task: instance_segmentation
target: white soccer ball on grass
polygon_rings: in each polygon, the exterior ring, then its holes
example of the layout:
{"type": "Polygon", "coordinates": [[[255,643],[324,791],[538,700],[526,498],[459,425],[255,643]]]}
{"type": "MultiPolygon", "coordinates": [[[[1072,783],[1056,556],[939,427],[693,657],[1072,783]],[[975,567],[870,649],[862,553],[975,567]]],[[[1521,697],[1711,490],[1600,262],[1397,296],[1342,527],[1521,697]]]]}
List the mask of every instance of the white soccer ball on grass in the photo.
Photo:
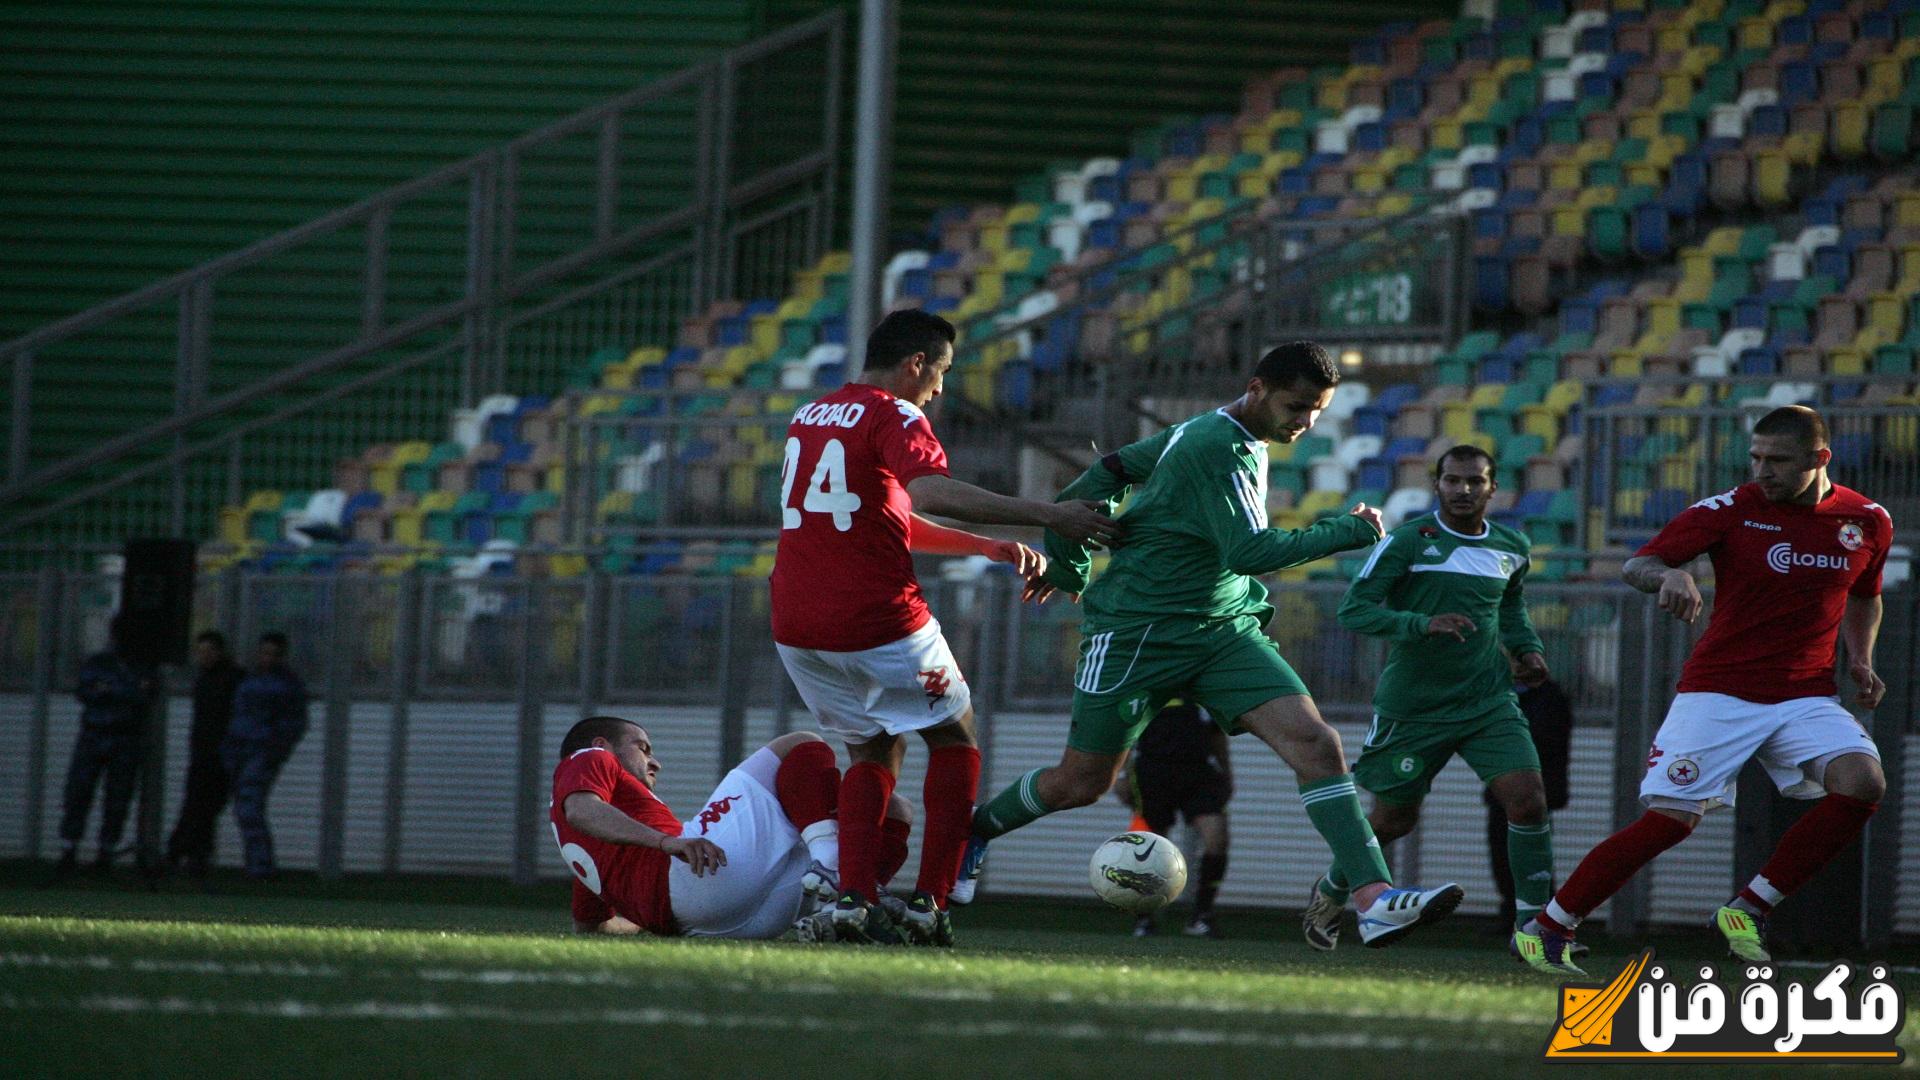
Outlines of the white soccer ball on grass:
{"type": "Polygon", "coordinates": [[[1146,914],[1156,911],[1181,895],[1187,880],[1187,865],[1177,845],[1167,838],[1151,832],[1131,831],[1115,836],[1101,844],[1094,854],[1090,866],[1090,882],[1095,893],[1112,906],[1134,914],[1146,914]]]}

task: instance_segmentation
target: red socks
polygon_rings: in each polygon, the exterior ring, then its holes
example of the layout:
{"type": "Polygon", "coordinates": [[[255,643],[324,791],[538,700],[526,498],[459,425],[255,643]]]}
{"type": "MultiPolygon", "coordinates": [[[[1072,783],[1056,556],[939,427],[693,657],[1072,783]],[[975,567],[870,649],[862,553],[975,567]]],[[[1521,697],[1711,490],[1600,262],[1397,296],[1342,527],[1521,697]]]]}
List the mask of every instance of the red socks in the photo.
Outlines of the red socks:
{"type": "Polygon", "coordinates": [[[908,854],[908,845],[911,828],[909,821],[887,816],[882,823],[878,866],[878,883],[882,886],[888,885],[904,864],[908,854]]]}
{"type": "Polygon", "coordinates": [[[859,762],[852,765],[842,777],[838,799],[841,891],[871,902],[876,901],[883,832],[882,822],[895,785],[895,777],[882,765],[875,762],[859,762]]]}
{"type": "Polygon", "coordinates": [[[1741,889],[1739,895],[1764,913],[1786,896],[1796,891],[1843,849],[1855,840],[1879,804],[1830,792],[1807,812],[1784,834],[1774,852],[1752,883],[1741,889]]]}
{"type": "Polygon", "coordinates": [[[1568,914],[1577,923],[1610,897],[1636,873],[1661,853],[1674,846],[1689,835],[1691,828],[1678,820],[1649,810],[1642,817],[1596,846],[1582,861],[1557,892],[1540,919],[1565,933],[1574,930],[1555,916],[1555,910],[1568,914]]]}
{"type": "Polygon", "coordinates": [[[981,767],[981,755],[975,746],[953,745],[931,750],[923,792],[925,818],[919,877],[915,888],[930,895],[938,907],[944,908],[968,840],[981,767]]]}
{"type": "Polygon", "coordinates": [[[790,751],[781,762],[775,776],[775,793],[790,822],[798,831],[834,815],[839,797],[840,780],[833,750],[825,741],[809,741],[801,744],[790,751]]]}

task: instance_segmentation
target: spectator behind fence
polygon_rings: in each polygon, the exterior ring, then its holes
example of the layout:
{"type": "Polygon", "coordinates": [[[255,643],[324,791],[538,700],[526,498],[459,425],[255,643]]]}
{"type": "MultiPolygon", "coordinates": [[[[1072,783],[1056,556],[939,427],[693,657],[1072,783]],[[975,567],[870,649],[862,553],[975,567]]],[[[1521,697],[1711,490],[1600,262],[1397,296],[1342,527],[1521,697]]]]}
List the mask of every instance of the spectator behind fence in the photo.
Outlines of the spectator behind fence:
{"type": "Polygon", "coordinates": [[[184,799],[179,817],[168,843],[167,856],[169,863],[195,877],[205,877],[213,849],[217,820],[229,797],[228,775],[221,759],[221,748],[233,715],[236,690],[246,673],[234,660],[223,634],[209,629],[196,637],[194,660],[197,672],[193,686],[193,712],[189,740],[189,757],[184,799]]]}
{"type": "Polygon", "coordinates": [[[144,750],[145,729],[158,678],[155,667],[128,659],[125,620],[116,615],[109,627],[109,649],[86,658],[80,670],[76,695],[82,707],[80,725],[64,789],[64,810],[60,828],[62,851],[57,873],[68,875],[77,867],[77,851],[97,787],[104,772],[105,797],[99,831],[97,867],[110,868],[120,842],[144,750]]]}
{"type": "Polygon", "coordinates": [[[236,688],[232,718],[219,752],[231,790],[235,818],[244,842],[246,875],[257,880],[272,876],[275,868],[272,840],[266,816],[266,801],[278,772],[308,729],[308,694],[303,682],[287,664],[288,640],[283,633],[269,632],[261,637],[253,666],[236,688]]]}
{"type": "MultiPolygon", "coordinates": [[[[1542,776],[1548,809],[1554,812],[1563,809],[1569,802],[1569,767],[1572,714],[1571,702],[1563,687],[1549,678],[1530,689],[1516,684],[1520,708],[1528,722],[1532,738],[1541,760],[1542,776]]],[[[1482,791],[1487,809],[1487,832],[1492,874],[1502,897],[1500,927],[1511,928],[1515,917],[1516,899],[1510,872],[1507,844],[1508,821],[1503,809],[1490,793],[1482,791]]]]}

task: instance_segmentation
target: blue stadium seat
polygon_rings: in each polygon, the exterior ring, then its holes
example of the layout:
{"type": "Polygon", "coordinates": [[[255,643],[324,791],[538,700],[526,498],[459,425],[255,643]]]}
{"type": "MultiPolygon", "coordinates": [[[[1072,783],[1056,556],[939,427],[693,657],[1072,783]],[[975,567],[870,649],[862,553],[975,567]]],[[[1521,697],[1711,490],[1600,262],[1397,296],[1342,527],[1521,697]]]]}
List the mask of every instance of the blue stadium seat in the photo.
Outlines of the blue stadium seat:
{"type": "Polygon", "coordinates": [[[1668,207],[1659,202],[1646,202],[1634,208],[1631,217],[1630,248],[1635,256],[1645,261],[1661,261],[1672,254],[1671,215],[1668,207]]]}
{"type": "Polygon", "coordinates": [[[1811,18],[1805,14],[1796,14],[1781,20],[1775,27],[1776,43],[1782,45],[1808,45],[1813,41],[1814,29],[1811,18]]]}
{"type": "Polygon", "coordinates": [[[1788,126],[1788,116],[1786,108],[1779,104],[1757,106],[1749,116],[1746,131],[1749,136],[1781,138],[1787,134],[1788,126]]]}
{"type": "Polygon", "coordinates": [[[1864,468],[1872,458],[1872,449],[1871,440],[1868,435],[1856,433],[1835,435],[1830,442],[1834,465],[1843,470],[1851,470],[1864,468]]]}
{"type": "Polygon", "coordinates": [[[1738,359],[1738,373],[1745,375],[1774,375],[1779,373],[1781,364],[1779,351],[1768,344],[1742,350],[1738,359]]]}

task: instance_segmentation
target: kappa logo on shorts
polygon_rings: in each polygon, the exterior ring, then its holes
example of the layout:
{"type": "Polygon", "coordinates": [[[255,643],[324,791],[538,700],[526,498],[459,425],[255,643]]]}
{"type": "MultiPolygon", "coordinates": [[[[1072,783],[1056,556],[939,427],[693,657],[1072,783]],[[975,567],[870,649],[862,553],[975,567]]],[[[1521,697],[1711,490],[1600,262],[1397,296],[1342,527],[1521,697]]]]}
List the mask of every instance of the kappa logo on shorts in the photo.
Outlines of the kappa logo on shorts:
{"type": "Polygon", "coordinates": [[[923,685],[924,690],[930,702],[930,706],[946,696],[951,687],[946,668],[923,670],[918,673],[923,685]]]}
{"type": "Polygon", "coordinates": [[[1678,758],[1669,764],[1666,770],[1667,778],[1673,783],[1680,786],[1690,785],[1699,778],[1698,766],[1693,760],[1686,758],[1678,758]]]}
{"type": "Polygon", "coordinates": [[[697,817],[702,837],[707,834],[711,825],[716,824],[733,808],[734,801],[740,799],[742,795],[730,795],[709,803],[697,817]]]}

